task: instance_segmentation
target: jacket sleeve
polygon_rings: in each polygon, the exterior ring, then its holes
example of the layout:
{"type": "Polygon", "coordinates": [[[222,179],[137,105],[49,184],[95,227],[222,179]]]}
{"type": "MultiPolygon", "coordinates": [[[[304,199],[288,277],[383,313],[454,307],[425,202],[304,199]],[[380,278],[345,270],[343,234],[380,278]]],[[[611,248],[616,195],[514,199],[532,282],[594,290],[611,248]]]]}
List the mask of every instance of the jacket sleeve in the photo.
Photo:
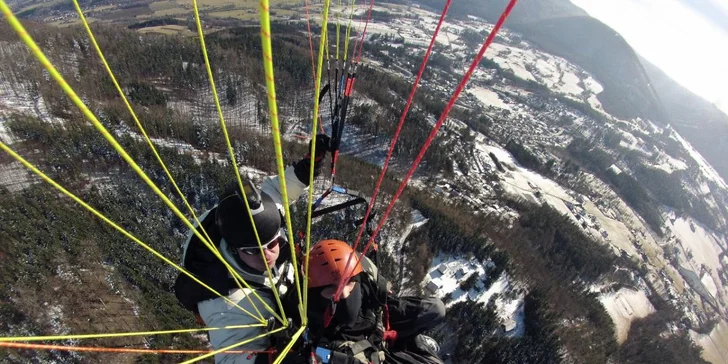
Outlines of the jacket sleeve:
{"type": "MultiPolygon", "coordinates": [[[[198,303],[198,309],[201,317],[209,328],[219,328],[231,326],[256,324],[260,323],[257,319],[249,315],[222,298],[219,297],[198,303]]],[[[266,327],[252,327],[250,328],[228,329],[221,329],[209,331],[210,343],[215,350],[224,348],[246,340],[249,340],[266,332],[266,327]]],[[[254,364],[257,356],[253,353],[235,354],[220,353],[215,356],[215,363],[234,364],[254,364]]],[[[229,299],[253,314],[258,313],[246,296],[248,290],[243,291],[238,289],[229,295],[229,299]]],[[[239,346],[230,350],[241,350],[260,351],[267,350],[271,344],[270,340],[267,336],[239,346]]],[[[263,315],[268,313],[258,299],[251,296],[252,301],[263,315]]],[[[275,307],[269,296],[259,291],[260,296],[270,307],[275,307]]]]}
{"type": "MultiPolygon", "coordinates": [[[[295,202],[307,189],[307,184],[299,180],[294,170],[294,166],[288,166],[285,171],[285,178],[289,205],[295,202]]],[[[283,199],[279,182],[280,176],[270,176],[265,179],[261,187],[261,190],[270,196],[283,212],[283,199]]]]}

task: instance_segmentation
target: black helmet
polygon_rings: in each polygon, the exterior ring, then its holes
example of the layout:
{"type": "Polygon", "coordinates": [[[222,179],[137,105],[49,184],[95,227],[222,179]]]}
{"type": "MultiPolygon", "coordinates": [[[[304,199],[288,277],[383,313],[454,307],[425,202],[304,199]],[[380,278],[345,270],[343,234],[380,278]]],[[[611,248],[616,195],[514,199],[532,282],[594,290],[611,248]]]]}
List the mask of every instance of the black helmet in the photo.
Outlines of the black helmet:
{"type": "MultiPolygon", "coordinates": [[[[237,184],[223,196],[217,207],[215,220],[220,232],[229,245],[234,248],[246,248],[259,246],[240,190],[237,184]]],[[[282,225],[282,216],[274,201],[266,193],[258,191],[248,180],[243,183],[243,188],[249,204],[261,243],[264,244],[273,239],[278,233],[282,225]]]]}

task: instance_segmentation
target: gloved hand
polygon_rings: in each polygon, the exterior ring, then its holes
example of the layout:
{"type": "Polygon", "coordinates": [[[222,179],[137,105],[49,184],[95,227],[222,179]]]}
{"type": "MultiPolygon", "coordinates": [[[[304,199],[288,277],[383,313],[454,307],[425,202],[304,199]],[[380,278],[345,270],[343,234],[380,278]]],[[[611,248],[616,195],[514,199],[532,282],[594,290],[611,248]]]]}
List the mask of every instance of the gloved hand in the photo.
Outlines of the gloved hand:
{"type": "MultiPolygon", "coordinates": [[[[314,163],[318,163],[317,164],[325,158],[327,152],[331,152],[331,139],[328,135],[324,134],[316,134],[316,153],[314,158],[314,163]]],[[[307,155],[310,159],[310,151],[312,142],[310,140],[308,148],[309,153],[307,155]]]]}
{"type": "Polygon", "coordinates": [[[310,155],[311,142],[309,142],[308,151],[305,157],[295,164],[294,171],[299,181],[308,184],[309,180],[308,175],[309,177],[310,164],[312,160],[314,164],[314,177],[319,176],[322,162],[325,158],[327,152],[331,152],[331,140],[329,136],[325,134],[316,134],[316,154],[312,159],[310,155]]]}

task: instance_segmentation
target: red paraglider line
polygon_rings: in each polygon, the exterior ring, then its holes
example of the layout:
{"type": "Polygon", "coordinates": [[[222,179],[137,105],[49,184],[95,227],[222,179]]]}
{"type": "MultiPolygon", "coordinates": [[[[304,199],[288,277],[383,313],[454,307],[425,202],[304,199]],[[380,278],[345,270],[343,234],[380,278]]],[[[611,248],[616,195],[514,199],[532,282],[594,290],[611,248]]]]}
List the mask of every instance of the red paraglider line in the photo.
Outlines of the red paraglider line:
{"type": "Polygon", "coordinates": [[[405,177],[391,201],[386,211],[364,250],[364,254],[368,250],[377,235],[383,226],[392,210],[397,199],[398,199],[411,178],[437,133],[449,114],[460,94],[464,88],[483,57],[487,49],[494,40],[496,35],[502,26],[518,0],[510,0],[509,4],[501,15],[498,21],[482,46],[478,54],[474,60],[450,99],[438,121],[435,125],[405,177]]]}
{"type": "Polygon", "coordinates": [[[358,64],[360,60],[362,53],[363,45],[368,25],[369,21],[370,22],[372,10],[374,4],[374,0],[371,0],[370,3],[366,20],[362,35],[359,41],[358,47],[355,48],[356,52],[356,55],[355,64],[358,64]]]}
{"type": "Polygon", "coordinates": [[[380,175],[371,197],[369,205],[365,214],[364,219],[355,240],[354,249],[356,250],[365,229],[372,209],[374,205],[387,170],[406,117],[414,98],[415,93],[418,87],[423,74],[440,30],[445,18],[451,4],[452,0],[448,0],[445,5],[442,12],[438,23],[432,37],[428,48],[424,56],[418,73],[412,87],[410,94],[399,121],[398,126],[394,135],[380,175]]]}
{"type": "MultiPolygon", "coordinates": [[[[480,62],[485,53],[517,2],[517,0],[511,0],[499,18],[495,26],[481,47],[477,55],[456,89],[424,144],[387,208],[379,222],[376,229],[370,238],[362,253],[363,256],[368,251],[377,235],[381,230],[393,208],[396,201],[401,195],[425,154],[440,128],[446,119],[462,91],[480,62]]],[[[348,279],[340,282],[334,297],[335,301],[339,299],[342,289],[347,283],[348,279]]]]}

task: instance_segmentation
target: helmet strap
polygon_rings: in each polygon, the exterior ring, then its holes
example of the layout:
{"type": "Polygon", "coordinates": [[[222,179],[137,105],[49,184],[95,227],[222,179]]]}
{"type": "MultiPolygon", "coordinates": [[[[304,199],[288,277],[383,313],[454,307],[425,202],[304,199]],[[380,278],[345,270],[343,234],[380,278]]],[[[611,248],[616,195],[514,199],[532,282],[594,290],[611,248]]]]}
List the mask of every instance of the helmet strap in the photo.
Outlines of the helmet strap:
{"type": "Polygon", "coordinates": [[[324,314],[324,328],[328,327],[332,320],[334,316],[336,309],[337,303],[332,299],[331,298],[330,303],[330,304],[327,308],[324,314]]]}

